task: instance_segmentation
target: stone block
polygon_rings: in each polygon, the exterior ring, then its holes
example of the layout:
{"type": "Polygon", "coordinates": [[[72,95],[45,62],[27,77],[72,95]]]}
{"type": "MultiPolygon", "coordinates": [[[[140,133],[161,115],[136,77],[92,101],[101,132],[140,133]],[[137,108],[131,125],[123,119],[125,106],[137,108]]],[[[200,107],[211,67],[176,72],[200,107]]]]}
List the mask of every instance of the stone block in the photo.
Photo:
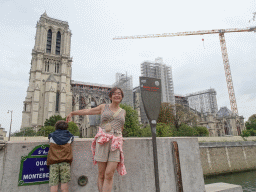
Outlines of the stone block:
{"type": "MultiPolygon", "coordinates": [[[[204,192],[205,188],[197,138],[157,138],[158,159],[160,182],[160,188],[162,192],[176,192],[176,186],[173,161],[172,141],[177,141],[179,148],[180,163],[183,187],[183,192],[204,192]]],[[[152,141],[151,138],[125,138],[124,146],[123,147],[125,158],[125,163],[128,175],[120,176],[115,171],[113,187],[113,192],[155,192],[154,166],[153,161],[152,141]]],[[[82,139],[76,138],[72,145],[74,158],[71,168],[71,172],[70,191],[76,192],[89,191],[97,191],[97,178],[98,170],[97,166],[93,166],[92,160],[91,145],[92,139],[82,139]],[[77,180],[82,175],[88,176],[88,183],[86,186],[82,187],[78,185],[77,180]]],[[[46,141],[27,141],[23,142],[8,142],[6,148],[4,167],[0,165],[3,169],[3,174],[1,190],[3,192],[10,192],[14,191],[25,192],[34,191],[32,192],[49,191],[49,187],[48,184],[25,186],[18,187],[18,180],[21,156],[26,156],[35,146],[47,143],[46,141]]]]}
{"type": "Polygon", "coordinates": [[[242,187],[239,185],[237,185],[225,183],[220,182],[222,183],[217,183],[209,184],[205,185],[206,192],[243,192],[242,187]]]}

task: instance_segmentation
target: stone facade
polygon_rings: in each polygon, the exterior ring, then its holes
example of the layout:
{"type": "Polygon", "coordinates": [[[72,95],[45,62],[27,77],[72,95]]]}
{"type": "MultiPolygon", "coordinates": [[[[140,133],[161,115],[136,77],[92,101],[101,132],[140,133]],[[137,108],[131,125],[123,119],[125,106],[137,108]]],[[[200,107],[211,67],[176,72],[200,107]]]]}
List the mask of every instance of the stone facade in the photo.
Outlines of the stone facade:
{"type": "MultiPolygon", "coordinates": [[[[75,81],[71,81],[72,91],[73,95],[72,96],[72,111],[75,111],[85,109],[89,109],[97,106],[101,104],[106,103],[106,104],[111,103],[110,99],[109,98],[109,93],[112,86],[106,85],[95,84],[83,82],[75,81]]],[[[73,120],[78,126],[82,137],[91,137],[95,136],[97,132],[97,128],[100,124],[100,115],[91,115],[89,116],[75,116],[74,115],[73,120]]]]}
{"type": "Polygon", "coordinates": [[[71,32],[69,28],[68,22],[62,21],[48,17],[46,13],[43,13],[37,23],[36,28],[35,45],[32,51],[31,69],[30,70],[29,85],[27,91],[27,95],[24,102],[24,106],[22,114],[22,127],[32,127],[43,126],[45,120],[54,115],[58,115],[65,117],[72,109],[72,97],[70,81],[71,81],[71,69],[72,59],[70,56],[71,32]]]}
{"type": "Polygon", "coordinates": [[[203,115],[201,114],[199,125],[202,126],[207,127],[209,131],[209,136],[214,137],[219,136],[223,136],[228,135],[237,136],[241,135],[242,131],[245,130],[244,120],[244,116],[239,116],[233,113],[226,107],[221,107],[217,114],[208,113],[207,115],[203,115]]]}
{"type": "Polygon", "coordinates": [[[1,127],[1,123],[0,125],[0,140],[4,140],[5,136],[6,138],[7,131],[5,131],[5,128],[1,127]]]}

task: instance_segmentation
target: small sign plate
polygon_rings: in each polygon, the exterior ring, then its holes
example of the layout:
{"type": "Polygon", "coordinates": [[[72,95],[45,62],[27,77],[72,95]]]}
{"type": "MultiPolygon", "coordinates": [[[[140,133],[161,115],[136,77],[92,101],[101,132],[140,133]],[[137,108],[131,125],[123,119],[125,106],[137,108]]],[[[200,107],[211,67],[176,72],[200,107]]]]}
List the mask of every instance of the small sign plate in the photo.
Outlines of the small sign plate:
{"type": "Polygon", "coordinates": [[[49,183],[49,170],[46,162],[47,160],[47,155],[49,150],[49,146],[50,145],[46,144],[44,145],[40,145],[35,147],[28,155],[29,156],[22,156],[21,158],[20,171],[19,177],[18,186],[35,185],[40,184],[49,183]]]}

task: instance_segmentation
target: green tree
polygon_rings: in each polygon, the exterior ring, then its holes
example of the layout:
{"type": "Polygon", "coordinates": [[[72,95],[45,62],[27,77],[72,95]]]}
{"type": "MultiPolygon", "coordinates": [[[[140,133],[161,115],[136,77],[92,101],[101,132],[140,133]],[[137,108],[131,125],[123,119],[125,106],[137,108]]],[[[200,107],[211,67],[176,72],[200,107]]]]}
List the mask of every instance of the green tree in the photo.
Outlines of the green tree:
{"type": "Polygon", "coordinates": [[[170,125],[170,124],[174,124],[175,120],[174,111],[174,106],[169,103],[162,103],[160,109],[159,116],[157,121],[158,123],[162,123],[170,125]]]}
{"type": "Polygon", "coordinates": [[[174,136],[197,136],[198,134],[198,133],[196,129],[189,126],[185,124],[181,124],[179,128],[179,130],[175,131],[174,132],[174,136]]]}
{"type": "Polygon", "coordinates": [[[16,137],[27,136],[35,136],[36,134],[36,132],[35,132],[33,127],[25,127],[23,128],[19,131],[13,133],[10,135],[16,137]]]}
{"type": "Polygon", "coordinates": [[[148,124],[147,126],[140,129],[139,132],[139,136],[142,137],[152,137],[151,130],[150,124],[149,126],[148,124]]]}
{"type": "Polygon", "coordinates": [[[209,136],[209,132],[207,128],[202,126],[199,126],[195,127],[195,128],[198,133],[198,136],[209,136]]]}
{"type": "Polygon", "coordinates": [[[63,118],[59,115],[54,115],[52,116],[48,119],[45,120],[44,125],[45,126],[55,126],[56,122],[60,120],[66,120],[66,118],[63,118]]]}
{"type": "Polygon", "coordinates": [[[170,126],[171,125],[164,124],[166,123],[157,123],[156,129],[157,137],[169,137],[173,136],[173,132],[170,126]]]}
{"type": "Polygon", "coordinates": [[[245,124],[247,130],[252,130],[250,129],[255,130],[256,130],[256,114],[255,114],[251,116],[250,116],[248,120],[245,124]]]}
{"type": "Polygon", "coordinates": [[[79,128],[78,127],[74,122],[70,121],[68,124],[68,131],[75,136],[80,136],[79,128]]]}
{"type": "MultiPolygon", "coordinates": [[[[169,137],[173,136],[174,129],[174,125],[171,126],[163,123],[157,123],[156,130],[156,136],[159,137],[169,137]]],[[[152,137],[151,129],[150,125],[148,125],[145,127],[140,129],[140,132],[139,136],[142,137],[152,137]]]]}
{"type": "Polygon", "coordinates": [[[123,132],[123,136],[126,137],[135,137],[140,135],[140,127],[138,119],[138,115],[137,111],[132,108],[131,106],[124,104],[120,104],[120,107],[124,109],[126,112],[125,123],[123,132]]]}
{"type": "Polygon", "coordinates": [[[43,126],[45,127],[41,127],[37,133],[37,136],[41,136],[48,137],[49,134],[55,131],[55,127],[53,126],[43,126]]]}
{"type": "Polygon", "coordinates": [[[249,130],[243,130],[241,136],[243,137],[247,137],[251,136],[251,131],[249,130]]]}

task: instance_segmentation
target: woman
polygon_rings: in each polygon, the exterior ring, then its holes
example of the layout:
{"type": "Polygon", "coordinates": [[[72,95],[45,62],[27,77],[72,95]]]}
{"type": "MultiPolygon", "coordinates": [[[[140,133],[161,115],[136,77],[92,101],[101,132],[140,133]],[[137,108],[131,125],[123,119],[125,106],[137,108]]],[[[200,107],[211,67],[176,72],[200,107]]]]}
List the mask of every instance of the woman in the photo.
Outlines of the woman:
{"type": "Polygon", "coordinates": [[[102,104],[96,107],[91,109],[87,109],[71,112],[67,117],[67,122],[69,122],[72,116],[77,115],[94,115],[101,114],[101,124],[98,132],[92,144],[92,150],[94,158],[94,164],[98,163],[98,186],[99,192],[111,192],[113,181],[113,176],[116,168],[121,176],[126,174],[126,173],[122,148],[123,141],[122,136],[122,132],[124,127],[126,111],[118,106],[122,100],[124,96],[122,89],[116,87],[111,89],[109,96],[112,104],[102,104]]]}

